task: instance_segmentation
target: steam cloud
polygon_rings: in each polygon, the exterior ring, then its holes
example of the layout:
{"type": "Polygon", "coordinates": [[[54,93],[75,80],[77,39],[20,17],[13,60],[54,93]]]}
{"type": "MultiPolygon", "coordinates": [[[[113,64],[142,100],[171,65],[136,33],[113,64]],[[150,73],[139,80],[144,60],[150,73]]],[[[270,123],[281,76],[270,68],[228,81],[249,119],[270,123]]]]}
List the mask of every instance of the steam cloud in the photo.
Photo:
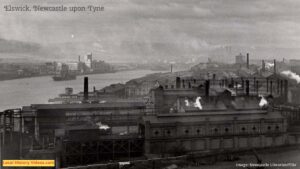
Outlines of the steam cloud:
{"type": "Polygon", "coordinates": [[[203,108],[201,102],[200,103],[201,98],[202,97],[198,96],[195,101],[196,102],[191,102],[194,104],[191,105],[188,99],[183,100],[185,101],[185,106],[190,107],[188,106],[192,106],[198,108],[200,110],[204,109],[203,108]]]}
{"type": "Polygon", "coordinates": [[[289,70],[285,70],[287,71],[283,71],[280,73],[286,76],[291,79],[296,80],[297,83],[300,83],[300,76],[293,72],[289,70]]]}
{"type": "Polygon", "coordinates": [[[259,105],[261,107],[267,106],[268,104],[267,100],[265,98],[263,95],[259,95],[259,96],[261,99],[259,105]]]}
{"type": "Polygon", "coordinates": [[[101,130],[107,130],[111,128],[107,125],[103,124],[100,122],[96,123],[96,124],[99,128],[101,130]]]}
{"type": "Polygon", "coordinates": [[[274,63],[270,63],[266,62],[265,65],[266,68],[269,69],[273,67],[274,67],[274,63]]]}
{"type": "Polygon", "coordinates": [[[201,97],[197,97],[195,103],[194,102],[194,107],[200,108],[198,109],[200,110],[204,109],[202,107],[201,101],[200,103],[201,97]]]}

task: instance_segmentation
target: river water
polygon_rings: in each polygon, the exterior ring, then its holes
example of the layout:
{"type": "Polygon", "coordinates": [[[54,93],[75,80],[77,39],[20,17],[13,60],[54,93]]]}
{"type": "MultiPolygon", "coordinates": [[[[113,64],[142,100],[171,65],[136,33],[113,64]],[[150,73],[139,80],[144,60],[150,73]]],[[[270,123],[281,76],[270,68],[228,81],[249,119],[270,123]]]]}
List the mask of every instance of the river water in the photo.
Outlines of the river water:
{"type": "MultiPolygon", "coordinates": [[[[83,91],[83,82],[84,76],[77,76],[77,80],[65,81],[53,81],[51,76],[46,76],[42,77],[37,77],[21,79],[10,80],[4,81],[0,81],[0,112],[6,109],[15,108],[19,108],[32,104],[40,104],[47,103],[49,98],[53,98],[64,92],[66,87],[71,87],[74,89],[74,93],[79,93],[77,92],[83,91]]],[[[113,73],[88,75],[89,79],[89,91],[93,90],[94,85],[96,89],[100,89],[104,87],[113,83],[124,83],[132,79],[144,76],[144,75],[152,73],[157,73],[157,71],[145,70],[136,70],[132,71],[125,71],[113,73]]]]}

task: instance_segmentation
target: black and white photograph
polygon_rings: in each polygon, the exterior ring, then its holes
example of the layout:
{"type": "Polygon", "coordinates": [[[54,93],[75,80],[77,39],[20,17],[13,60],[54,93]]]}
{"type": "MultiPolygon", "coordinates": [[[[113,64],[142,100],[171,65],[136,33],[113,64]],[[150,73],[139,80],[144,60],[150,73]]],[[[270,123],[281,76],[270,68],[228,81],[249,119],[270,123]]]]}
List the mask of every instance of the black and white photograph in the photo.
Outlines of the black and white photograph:
{"type": "Polygon", "coordinates": [[[0,169],[20,168],[79,169],[300,169],[300,1],[294,0],[45,0],[0,0],[0,169]]]}

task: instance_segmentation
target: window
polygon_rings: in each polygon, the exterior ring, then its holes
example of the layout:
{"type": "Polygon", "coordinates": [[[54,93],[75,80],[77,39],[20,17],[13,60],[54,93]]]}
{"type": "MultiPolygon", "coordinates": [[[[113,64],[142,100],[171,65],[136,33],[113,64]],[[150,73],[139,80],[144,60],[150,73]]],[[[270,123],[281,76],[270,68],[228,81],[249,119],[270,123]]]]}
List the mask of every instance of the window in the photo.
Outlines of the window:
{"type": "Polygon", "coordinates": [[[246,128],[244,127],[242,127],[242,131],[245,132],[246,130],[246,128]]]}
{"type": "Polygon", "coordinates": [[[215,127],[214,132],[217,133],[218,131],[217,127],[216,129],[215,127]]]}
{"type": "Polygon", "coordinates": [[[189,130],[185,130],[185,133],[188,134],[189,132],[189,130]]]}
{"type": "Polygon", "coordinates": [[[279,126],[277,124],[276,129],[277,130],[279,130],[279,126]]]}
{"type": "Polygon", "coordinates": [[[256,131],[256,127],[255,126],[251,129],[254,131],[256,131]]]}
{"type": "Polygon", "coordinates": [[[225,132],[228,133],[229,131],[229,129],[227,128],[225,128],[225,132]]]}
{"type": "Polygon", "coordinates": [[[156,137],[159,133],[158,131],[155,131],[155,132],[156,137]]]}
{"type": "Polygon", "coordinates": [[[197,131],[197,134],[200,134],[200,129],[197,129],[196,133],[197,131]]]}
{"type": "Polygon", "coordinates": [[[271,130],[271,126],[268,126],[268,130],[271,130]]]}
{"type": "Polygon", "coordinates": [[[170,135],[171,134],[170,130],[167,130],[167,134],[170,135]]]}

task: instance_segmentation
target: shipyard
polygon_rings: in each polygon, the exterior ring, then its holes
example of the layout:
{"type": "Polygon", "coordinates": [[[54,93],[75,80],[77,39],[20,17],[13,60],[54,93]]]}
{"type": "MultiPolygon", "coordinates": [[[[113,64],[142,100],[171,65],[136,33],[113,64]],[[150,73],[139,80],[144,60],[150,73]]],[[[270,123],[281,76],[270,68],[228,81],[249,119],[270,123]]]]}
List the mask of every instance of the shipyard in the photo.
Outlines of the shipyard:
{"type": "MultiPolygon", "coordinates": [[[[264,149],[297,145],[300,137],[298,133],[299,108],[287,102],[296,102],[300,96],[289,93],[293,88],[298,86],[296,80],[278,72],[283,67],[274,59],[272,69],[265,68],[265,61],[263,60],[258,72],[252,72],[239,77],[232,73],[229,77],[221,71],[216,70],[210,75],[196,71],[197,76],[179,75],[188,73],[172,72],[150,75],[153,83],[147,82],[147,91],[139,93],[128,91],[137,89],[136,87],[131,88],[132,82],[125,84],[125,88],[123,93],[108,92],[108,88],[104,90],[97,90],[89,91],[89,78],[85,75],[83,83],[83,93],[76,95],[71,88],[66,88],[66,93],[51,104],[33,104],[16,109],[8,109],[1,113],[3,131],[2,138],[2,144],[7,144],[2,149],[7,157],[15,157],[30,158],[34,156],[56,159],[56,166],[67,167],[113,161],[130,160],[133,164],[135,160],[144,160],[154,158],[166,158],[186,155],[191,156],[197,160],[197,156],[222,156],[230,154],[234,157],[237,152],[258,151],[264,149]],[[13,149],[18,153],[12,155],[8,152],[13,149]]],[[[242,65],[235,71],[240,73],[245,69],[251,70],[254,65],[250,65],[249,60],[250,55],[246,54],[244,63],[234,63],[242,65]]],[[[250,163],[250,167],[260,167],[263,163],[255,166],[250,163]]],[[[201,70],[205,73],[209,68],[201,70]]],[[[241,56],[236,56],[237,60],[241,56]]]]}
{"type": "Polygon", "coordinates": [[[37,5],[35,0],[27,0],[25,5],[20,1],[4,0],[10,5],[0,10],[1,23],[0,28],[0,169],[35,167],[70,169],[250,169],[300,168],[300,45],[299,2],[293,1],[262,0],[242,2],[238,0],[219,1],[213,0],[204,0],[200,3],[192,0],[159,0],[147,1],[143,0],[107,1],[101,6],[97,0],[58,1],[44,0],[37,5]],[[25,12],[5,12],[15,8],[24,7],[25,12]],[[25,7],[34,12],[26,12],[25,7]],[[97,15],[98,11],[103,11],[102,15],[97,15]]]}

